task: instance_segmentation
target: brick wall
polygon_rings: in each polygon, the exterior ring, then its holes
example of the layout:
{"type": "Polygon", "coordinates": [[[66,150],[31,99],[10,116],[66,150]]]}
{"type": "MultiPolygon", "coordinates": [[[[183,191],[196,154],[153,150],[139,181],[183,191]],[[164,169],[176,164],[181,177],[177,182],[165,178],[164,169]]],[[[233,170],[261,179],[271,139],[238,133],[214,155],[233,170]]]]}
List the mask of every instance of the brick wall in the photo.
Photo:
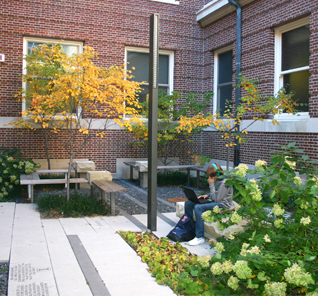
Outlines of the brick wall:
{"type": "MultiPolygon", "coordinates": [[[[16,102],[13,96],[21,87],[23,44],[23,36],[82,41],[86,45],[92,46],[99,54],[99,59],[95,62],[101,66],[122,65],[124,61],[125,46],[148,47],[149,39],[149,16],[154,13],[160,13],[160,48],[175,51],[174,90],[201,93],[213,90],[214,51],[233,43],[234,67],[233,83],[235,79],[236,29],[236,13],[233,12],[203,29],[196,21],[196,13],[208,0],[181,0],[179,6],[145,0],[102,1],[94,0],[33,1],[1,0],[0,45],[0,52],[6,55],[6,63],[0,63],[0,117],[12,117],[19,116],[21,109],[21,102],[16,102]]],[[[318,1],[298,0],[286,0],[278,1],[256,0],[242,9],[242,73],[249,78],[261,77],[260,89],[269,96],[274,92],[274,28],[302,17],[310,15],[310,54],[310,117],[318,117],[318,73],[317,69],[318,43],[317,33],[318,1]]],[[[116,158],[129,157],[146,157],[146,151],[141,148],[134,150],[129,144],[132,138],[122,131],[110,130],[105,138],[91,140],[77,157],[93,159],[98,167],[115,172],[116,158]]],[[[275,142],[287,143],[293,140],[305,147],[307,153],[317,159],[317,135],[297,133],[280,134],[272,133],[249,133],[250,142],[241,145],[241,161],[251,163],[264,156],[268,158],[275,142]]],[[[40,158],[45,158],[44,140],[36,134],[30,133],[19,135],[19,130],[0,128],[0,146],[16,147],[22,150],[24,156],[40,158]]],[[[226,153],[223,142],[218,133],[207,133],[203,136],[195,136],[192,143],[184,143],[177,153],[184,163],[192,161],[186,151],[209,156],[213,158],[225,159],[226,153]]],[[[52,141],[50,150],[53,158],[66,158],[66,151],[56,142],[52,141]]]]}
{"type": "MultiPolygon", "coordinates": [[[[242,62],[241,67],[243,75],[251,79],[259,78],[260,83],[258,88],[266,95],[273,95],[274,91],[274,43],[274,28],[310,15],[310,29],[311,33],[310,38],[310,106],[309,112],[311,118],[317,118],[318,114],[317,110],[318,106],[318,73],[317,69],[318,43],[317,25],[318,1],[294,0],[271,1],[265,0],[256,0],[242,8],[242,62]]],[[[306,154],[313,158],[318,160],[317,148],[318,146],[318,134],[306,133],[257,133],[253,132],[248,134],[249,142],[241,145],[241,161],[252,164],[259,159],[264,159],[269,160],[272,150],[278,148],[273,145],[277,143],[286,145],[287,143],[295,141],[299,147],[304,148],[306,154]]],[[[233,83],[235,83],[236,33],[236,11],[216,21],[203,29],[204,53],[204,88],[206,91],[212,88],[214,79],[213,74],[213,58],[214,51],[231,44],[233,45],[233,83]]],[[[226,149],[219,133],[211,133],[210,137],[213,144],[212,158],[221,159],[226,159],[226,149]]],[[[231,150],[230,155],[233,161],[233,153],[231,150]]],[[[235,94],[233,91],[233,98],[235,94]]]]}

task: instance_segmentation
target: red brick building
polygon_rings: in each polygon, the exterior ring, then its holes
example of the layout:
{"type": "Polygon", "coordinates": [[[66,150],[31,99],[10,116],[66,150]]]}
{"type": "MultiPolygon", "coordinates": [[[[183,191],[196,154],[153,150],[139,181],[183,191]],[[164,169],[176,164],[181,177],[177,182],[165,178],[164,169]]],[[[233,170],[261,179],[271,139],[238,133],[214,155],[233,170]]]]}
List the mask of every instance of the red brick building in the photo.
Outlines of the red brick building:
{"type": "MultiPolygon", "coordinates": [[[[214,91],[213,107],[214,111],[221,108],[226,97],[235,97],[231,86],[235,83],[236,45],[236,8],[226,0],[159,0],[87,1],[83,0],[35,1],[1,0],[0,54],[4,54],[5,60],[0,62],[0,146],[21,148],[24,156],[34,158],[46,158],[44,140],[35,133],[20,134],[18,130],[5,125],[20,114],[25,106],[13,98],[21,86],[21,76],[24,67],[22,59],[29,49],[43,42],[60,42],[68,52],[80,52],[84,45],[92,46],[100,54],[98,62],[101,66],[120,65],[128,61],[132,65],[139,65],[141,70],[135,74],[137,80],[143,80],[146,73],[149,41],[149,16],[154,13],[160,13],[160,87],[168,91],[199,92],[214,91]]],[[[318,159],[318,73],[316,63],[318,52],[318,0],[283,0],[279,1],[259,0],[236,0],[242,8],[242,57],[241,70],[243,75],[252,79],[260,77],[260,89],[269,95],[273,95],[280,87],[288,85],[306,105],[298,116],[281,115],[278,119],[280,126],[273,126],[270,121],[256,123],[249,128],[248,143],[241,145],[241,162],[253,164],[256,159],[268,159],[271,151],[275,148],[274,144],[285,144],[294,141],[313,158],[318,159]]],[[[142,149],[133,149],[130,145],[131,138],[119,128],[110,129],[104,139],[92,139],[77,158],[87,158],[96,162],[97,168],[116,172],[116,160],[130,158],[146,158],[146,151],[142,149]]],[[[195,136],[194,143],[182,147],[178,153],[181,163],[189,163],[188,150],[220,160],[225,160],[225,149],[220,136],[217,132],[210,131],[201,136],[195,136]]],[[[68,158],[66,152],[57,142],[51,141],[50,152],[52,159],[68,158]]]]}

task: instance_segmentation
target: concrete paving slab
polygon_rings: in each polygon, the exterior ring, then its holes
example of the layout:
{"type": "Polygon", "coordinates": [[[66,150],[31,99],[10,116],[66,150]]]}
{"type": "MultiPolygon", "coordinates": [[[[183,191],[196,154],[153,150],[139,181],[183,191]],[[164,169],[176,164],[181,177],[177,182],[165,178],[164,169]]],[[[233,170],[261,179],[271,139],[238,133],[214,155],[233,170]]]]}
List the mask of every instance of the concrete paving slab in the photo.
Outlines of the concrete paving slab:
{"type": "Polygon", "coordinates": [[[58,288],[59,294],[65,296],[88,296],[92,295],[88,285],[80,267],[67,237],[58,219],[43,219],[42,223],[45,234],[56,281],[58,288]]]}
{"type": "Polygon", "coordinates": [[[56,285],[52,266],[43,230],[39,213],[35,211],[35,206],[30,204],[16,204],[10,260],[9,280],[8,287],[8,296],[32,295],[55,296],[59,295],[56,285]]]}
{"type": "Polygon", "coordinates": [[[0,203],[0,226],[1,224],[0,231],[0,262],[8,262],[10,257],[11,242],[12,236],[13,225],[15,208],[15,203],[13,202],[10,202],[6,203],[0,203]]]}

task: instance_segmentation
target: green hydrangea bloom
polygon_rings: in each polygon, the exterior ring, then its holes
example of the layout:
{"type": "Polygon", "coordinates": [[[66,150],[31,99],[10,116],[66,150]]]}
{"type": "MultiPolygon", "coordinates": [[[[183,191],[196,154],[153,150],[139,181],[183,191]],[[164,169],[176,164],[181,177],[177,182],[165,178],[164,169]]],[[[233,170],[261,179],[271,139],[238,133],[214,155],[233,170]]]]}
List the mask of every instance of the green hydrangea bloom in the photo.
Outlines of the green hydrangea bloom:
{"type": "Polygon", "coordinates": [[[307,272],[296,263],[292,265],[292,267],[286,269],[284,273],[284,276],[287,282],[291,283],[289,284],[294,284],[300,287],[308,287],[309,284],[315,284],[315,282],[311,276],[312,275],[308,272],[307,272]]]}
{"type": "Polygon", "coordinates": [[[237,277],[235,277],[231,276],[228,280],[227,284],[231,289],[236,290],[239,286],[239,281],[237,277]]]}
{"type": "Polygon", "coordinates": [[[216,205],[213,209],[213,212],[217,214],[220,213],[221,209],[217,206],[216,205]]]}
{"type": "Polygon", "coordinates": [[[245,177],[248,169],[247,165],[243,164],[238,165],[235,169],[237,169],[239,170],[234,173],[234,174],[240,177],[245,177]]]}
{"type": "Polygon", "coordinates": [[[248,282],[247,288],[250,289],[256,289],[260,286],[257,284],[253,284],[251,279],[248,279],[247,284],[248,282]]]}
{"type": "Polygon", "coordinates": [[[223,243],[221,242],[217,242],[214,247],[214,248],[218,253],[222,253],[225,249],[223,243]]]}
{"type": "Polygon", "coordinates": [[[286,290],[287,284],[283,282],[284,283],[275,282],[271,282],[273,283],[266,283],[265,286],[265,291],[267,296],[285,296],[286,294],[286,290]]]}
{"type": "Polygon", "coordinates": [[[198,260],[197,258],[199,264],[203,267],[206,268],[208,268],[210,263],[211,257],[210,255],[204,255],[199,257],[198,256],[198,260]]]}
{"type": "Polygon", "coordinates": [[[234,268],[233,268],[236,274],[239,279],[247,279],[251,277],[252,273],[252,269],[248,267],[248,262],[246,261],[237,261],[234,266],[234,268]]]}
{"type": "Polygon", "coordinates": [[[284,214],[285,212],[285,210],[281,208],[278,204],[274,204],[273,208],[273,212],[276,216],[280,216],[284,214]]]}
{"type": "Polygon", "coordinates": [[[10,178],[10,182],[12,183],[18,178],[14,175],[11,175],[10,178]]]}
{"type": "Polygon", "coordinates": [[[282,228],[284,223],[284,220],[281,218],[274,221],[274,223],[275,227],[278,228],[282,228]]]}
{"type": "Polygon", "coordinates": [[[295,185],[301,185],[302,183],[302,181],[300,177],[297,176],[293,178],[293,181],[295,185]]]}
{"type": "Polygon", "coordinates": [[[260,170],[261,171],[265,171],[264,166],[266,167],[267,166],[267,162],[262,160],[259,160],[255,162],[255,165],[256,169],[260,170]]]}
{"type": "Polygon", "coordinates": [[[257,278],[261,281],[266,281],[268,278],[265,273],[266,272],[261,271],[263,272],[259,272],[257,276],[257,278]]]}
{"type": "Polygon", "coordinates": [[[8,163],[9,162],[13,162],[14,160],[14,158],[10,156],[10,157],[7,158],[8,163]]]}
{"type": "Polygon", "coordinates": [[[242,216],[240,216],[237,212],[233,212],[233,213],[230,218],[230,219],[232,222],[237,224],[243,220],[242,216]]]}
{"type": "Polygon", "coordinates": [[[225,261],[222,265],[222,266],[224,273],[228,273],[232,271],[233,269],[233,263],[232,265],[231,261],[225,261]]]}
{"type": "Polygon", "coordinates": [[[211,272],[215,275],[219,275],[223,273],[222,264],[219,262],[214,263],[211,267],[211,272]]]}

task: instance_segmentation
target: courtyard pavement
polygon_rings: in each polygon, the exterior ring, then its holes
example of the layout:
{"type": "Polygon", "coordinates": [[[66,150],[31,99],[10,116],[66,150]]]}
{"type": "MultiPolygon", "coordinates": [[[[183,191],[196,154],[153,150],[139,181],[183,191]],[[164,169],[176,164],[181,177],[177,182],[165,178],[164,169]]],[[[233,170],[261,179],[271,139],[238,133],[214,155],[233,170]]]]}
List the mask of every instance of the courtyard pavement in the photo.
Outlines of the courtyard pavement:
{"type": "MultiPolygon", "coordinates": [[[[150,296],[161,296],[176,295],[169,287],[157,284],[155,280],[147,270],[147,266],[129,245],[117,234],[117,230],[145,231],[147,223],[147,214],[132,215],[102,216],[79,218],[42,219],[34,204],[0,203],[0,262],[9,262],[9,273],[8,296],[88,296],[92,295],[99,296],[150,296]]],[[[157,230],[153,233],[158,237],[165,237],[179,219],[174,212],[160,214],[157,219],[157,230]]],[[[210,248],[207,243],[193,248],[186,243],[181,243],[193,254],[201,255],[214,254],[214,250],[210,248]]]]}

